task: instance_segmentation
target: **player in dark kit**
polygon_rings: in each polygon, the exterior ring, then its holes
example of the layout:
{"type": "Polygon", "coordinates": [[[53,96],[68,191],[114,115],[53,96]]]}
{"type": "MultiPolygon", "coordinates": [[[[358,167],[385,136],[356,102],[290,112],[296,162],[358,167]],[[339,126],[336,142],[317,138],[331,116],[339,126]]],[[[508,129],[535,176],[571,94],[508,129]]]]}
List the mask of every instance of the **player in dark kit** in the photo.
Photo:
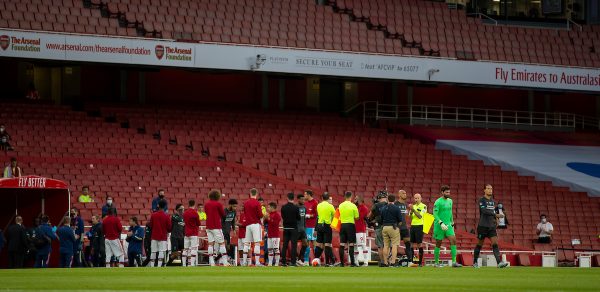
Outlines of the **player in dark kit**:
{"type": "Polygon", "coordinates": [[[403,190],[398,190],[398,197],[395,203],[400,209],[402,216],[402,221],[400,225],[400,235],[401,233],[400,239],[404,242],[405,246],[406,256],[408,258],[410,267],[416,267],[417,265],[412,262],[414,257],[412,246],[410,240],[410,232],[407,224],[410,211],[409,210],[406,204],[407,197],[407,193],[403,190]]]}
{"type": "Polygon", "coordinates": [[[235,231],[237,213],[236,211],[238,203],[236,199],[231,199],[228,201],[228,205],[225,209],[225,216],[223,219],[222,225],[223,233],[225,238],[227,253],[230,259],[234,259],[234,251],[231,247],[231,232],[235,231]]]}
{"type": "Polygon", "coordinates": [[[300,259],[304,256],[308,246],[308,238],[306,232],[306,216],[307,212],[305,204],[305,198],[303,194],[298,194],[297,196],[299,215],[300,213],[300,221],[298,221],[298,240],[301,241],[301,247],[298,258],[297,265],[303,266],[307,266],[309,262],[304,262],[300,259]]]}
{"type": "Polygon", "coordinates": [[[479,201],[480,218],[477,230],[477,234],[478,242],[474,251],[474,261],[473,268],[479,268],[478,261],[479,255],[484,242],[485,238],[489,238],[492,244],[493,253],[498,264],[498,268],[506,268],[510,263],[502,262],[499,249],[497,242],[498,241],[496,229],[497,225],[497,219],[505,216],[501,214],[496,214],[495,209],[496,208],[495,203],[492,198],[493,190],[492,186],[490,184],[486,184],[484,190],[484,196],[479,201]]]}

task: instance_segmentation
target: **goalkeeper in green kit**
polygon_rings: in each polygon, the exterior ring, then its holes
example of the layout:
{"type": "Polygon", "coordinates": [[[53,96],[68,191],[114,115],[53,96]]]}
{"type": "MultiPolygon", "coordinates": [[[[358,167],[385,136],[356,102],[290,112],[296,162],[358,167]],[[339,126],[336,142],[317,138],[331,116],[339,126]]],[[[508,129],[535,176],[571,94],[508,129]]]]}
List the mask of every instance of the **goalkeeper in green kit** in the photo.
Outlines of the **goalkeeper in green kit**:
{"type": "Polygon", "coordinates": [[[434,227],[434,231],[433,236],[436,241],[436,246],[434,250],[435,266],[440,267],[442,266],[439,264],[440,248],[443,239],[448,238],[450,242],[451,247],[452,263],[453,261],[452,267],[462,267],[462,265],[458,264],[456,260],[457,254],[456,239],[454,229],[454,225],[452,211],[453,205],[452,200],[450,197],[450,187],[444,184],[441,188],[442,197],[437,199],[434,204],[433,215],[435,220],[433,225],[434,227]]]}

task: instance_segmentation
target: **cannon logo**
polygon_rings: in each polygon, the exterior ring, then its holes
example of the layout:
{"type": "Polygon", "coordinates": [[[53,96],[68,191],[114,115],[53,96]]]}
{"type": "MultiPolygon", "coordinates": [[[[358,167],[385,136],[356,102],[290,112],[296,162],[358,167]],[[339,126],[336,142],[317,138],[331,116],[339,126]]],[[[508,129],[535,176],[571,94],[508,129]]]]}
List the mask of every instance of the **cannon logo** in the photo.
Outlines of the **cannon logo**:
{"type": "Polygon", "coordinates": [[[155,48],[155,53],[156,57],[160,60],[163,58],[165,50],[163,46],[161,45],[157,45],[155,48]]]}
{"type": "Polygon", "coordinates": [[[8,36],[0,36],[0,42],[2,49],[6,50],[9,46],[12,51],[30,52],[40,52],[40,48],[41,40],[40,38],[32,38],[8,36]]]}
{"type": "Polygon", "coordinates": [[[7,35],[4,35],[0,36],[0,48],[2,48],[2,50],[6,50],[9,47],[10,43],[10,37],[7,35]]]}

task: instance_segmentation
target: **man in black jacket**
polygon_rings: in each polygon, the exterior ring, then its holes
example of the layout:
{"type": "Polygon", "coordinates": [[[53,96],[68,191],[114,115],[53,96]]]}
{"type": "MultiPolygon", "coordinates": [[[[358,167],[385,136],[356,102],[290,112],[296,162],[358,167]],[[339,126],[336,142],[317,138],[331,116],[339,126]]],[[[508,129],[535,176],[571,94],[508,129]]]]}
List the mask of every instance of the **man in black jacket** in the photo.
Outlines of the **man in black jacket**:
{"type": "Polygon", "coordinates": [[[88,233],[88,237],[90,241],[92,261],[94,267],[99,267],[104,266],[105,262],[105,247],[104,236],[102,227],[102,223],[100,221],[98,215],[91,216],[92,226],[88,233]]]}
{"type": "Polygon", "coordinates": [[[28,246],[28,240],[26,230],[22,223],[24,222],[21,216],[16,216],[15,220],[15,224],[9,226],[5,233],[6,241],[7,239],[8,263],[8,267],[12,269],[15,268],[23,268],[24,259],[28,246]]]}
{"type": "Polygon", "coordinates": [[[284,233],[283,238],[284,241],[283,246],[282,265],[285,266],[287,261],[286,253],[288,249],[288,245],[291,241],[291,259],[290,266],[296,266],[297,250],[298,226],[298,222],[301,220],[298,206],[294,204],[294,193],[287,193],[288,203],[282,206],[281,210],[283,225],[283,229],[284,233]]]}

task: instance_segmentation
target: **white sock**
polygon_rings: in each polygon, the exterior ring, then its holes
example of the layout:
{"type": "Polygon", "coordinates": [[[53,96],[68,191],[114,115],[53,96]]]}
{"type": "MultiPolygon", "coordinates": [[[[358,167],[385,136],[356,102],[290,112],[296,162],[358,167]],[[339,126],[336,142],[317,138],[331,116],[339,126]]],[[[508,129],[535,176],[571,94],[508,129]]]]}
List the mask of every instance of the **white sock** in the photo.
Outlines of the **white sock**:
{"type": "Polygon", "coordinates": [[[165,251],[163,255],[161,255],[159,251],[157,254],[159,255],[157,255],[158,259],[157,262],[158,266],[156,267],[162,267],[164,259],[166,259],[163,257],[167,254],[166,253],[165,251]]]}
{"type": "Polygon", "coordinates": [[[182,251],[181,258],[182,266],[185,267],[185,266],[189,266],[189,264],[188,259],[189,261],[188,253],[189,249],[185,249],[182,251]]]}
{"type": "Polygon", "coordinates": [[[222,265],[223,264],[226,264],[228,262],[227,251],[225,245],[220,245],[219,250],[219,252],[221,255],[222,256],[220,261],[222,265]]]}
{"type": "Polygon", "coordinates": [[[209,263],[212,267],[213,266],[215,265],[214,258],[214,248],[213,244],[215,243],[209,243],[208,250],[209,259],[209,263]]]}
{"type": "Polygon", "coordinates": [[[254,247],[255,264],[256,265],[260,265],[260,249],[261,249],[259,244],[257,242],[254,247]]]}
{"type": "Polygon", "coordinates": [[[362,262],[362,246],[358,245],[359,246],[355,246],[354,252],[355,256],[355,263],[358,264],[360,262],[362,262]]]}
{"type": "Polygon", "coordinates": [[[280,258],[280,251],[277,247],[274,251],[275,258],[275,262],[274,266],[279,266],[280,258]]]}
{"type": "Polygon", "coordinates": [[[111,263],[110,262],[106,262],[106,268],[110,268],[111,267],[111,263]]]}
{"type": "Polygon", "coordinates": [[[272,266],[273,259],[274,255],[274,253],[273,249],[268,249],[268,260],[267,264],[268,266],[272,266]]]}
{"type": "Polygon", "coordinates": [[[248,253],[250,248],[250,244],[249,243],[245,243],[244,245],[243,252],[242,266],[247,265],[249,265],[247,261],[248,261],[248,253]]]}
{"type": "Polygon", "coordinates": [[[191,260],[191,266],[197,266],[197,260],[198,250],[198,246],[194,246],[196,247],[192,247],[190,254],[191,260]]]}

